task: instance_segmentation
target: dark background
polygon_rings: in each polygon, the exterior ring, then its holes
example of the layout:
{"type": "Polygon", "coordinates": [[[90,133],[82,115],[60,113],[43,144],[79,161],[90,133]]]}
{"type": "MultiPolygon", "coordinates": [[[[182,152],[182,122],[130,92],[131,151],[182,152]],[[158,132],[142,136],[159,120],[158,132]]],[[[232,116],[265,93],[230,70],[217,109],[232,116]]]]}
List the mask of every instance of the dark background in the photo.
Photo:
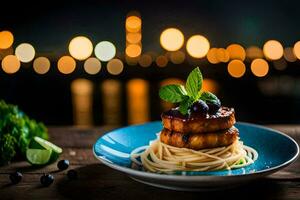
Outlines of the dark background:
{"type": "MultiPolygon", "coordinates": [[[[110,75],[106,72],[104,63],[100,73],[95,76],[87,75],[82,68],[83,62],[77,61],[76,71],[67,76],[59,73],[56,67],[56,62],[60,56],[68,54],[68,43],[76,35],[87,35],[95,45],[100,40],[109,40],[114,42],[119,53],[124,52],[125,44],[125,33],[124,26],[127,13],[133,10],[139,11],[142,17],[143,51],[154,51],[160,54],[165,53],[159,43],[159,34],[167,27],[177,27],[183,32],[186,38],[194,34],[202,34],[208,38],[212,47],[225,47],[232,43],[238,43],[246,47],[253,45],[261,47],[267,40],[275,39],[280,41],[284,47],[293,46],[300,38],[299,2],[295,1],[174,1],[136,1],[132,0],[122,1],[47,1],[35,2],[31,1],[11,2],[2,2],[0,16],[0,30],[9,30],[15,35],[15,41],[13,47],[22,42],[29,42],[36,48],[36,56],[47,55],[52,61],[50,71],[44,75],[37,75],[33,70],[30,64],[22,64],[22,69],[14,75],[7,75],[0,69],[0,98],[12,103],[17,104],[29,115],[50,125],[64,125],[73,124],[73,118],[70,85],[71,81],[81,77],[94,81],[94,125],[103,124],[101,97],[99,88],[102,81],[109,78],[121,80],[124,89],[126,82],[133,78],[142,78],[148,80],[150,84],[150,108],[151,120],[159,119],[159,115],[161,111],[158,94],[159,82],[165,78],[174,77],[184,79],[196,64],[188,60],[184,63],[179,65],[168,64],[166,68],[158,68],[154,62],[150,68],[144,68],[137,66],[126,66],[122,74],[117,76],[110,75]]],[[[288,67],[283,71],[276,70],[270,61],[270,71],[266,77],[258,78],[252,75],[250,69],[250,63],[246,63],[247,68],[246,73],[242,78],[236,79],[229,76],[226,69],[227,64],[211,65],[204,61],[198,64],[206,78],[214,79],[220,87],[218,95],[224,105],[235,107],[238,120],[259,123],[299,123],[300,101],[300,62],[288,63],[288,67]]],[[[122,125],[127,123],[126,96],[125,91],[122,95],[122,125]]]]}

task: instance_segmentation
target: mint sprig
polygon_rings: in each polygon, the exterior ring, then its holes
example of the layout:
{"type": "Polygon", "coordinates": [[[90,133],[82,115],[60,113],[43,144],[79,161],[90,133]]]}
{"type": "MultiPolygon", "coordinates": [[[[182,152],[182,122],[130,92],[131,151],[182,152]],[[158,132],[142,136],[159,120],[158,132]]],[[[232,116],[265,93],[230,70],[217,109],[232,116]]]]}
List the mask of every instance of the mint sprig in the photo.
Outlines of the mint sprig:
{"type": "Polygon", "coordinates": [[[200,69],[198,67],[194,69],[189,75],[186,82],[186,86],[185,87],[188,95],[191,99],[196,100],[198,98],[200,91],[202,87],[202,83],[203,79],[200,69]]]}
{"type": "Polygon", "coordinates": [[[159,94],[160,98],[166,101],[173,103],[178,103],[183,101],[185,96],[187,95],[187,93],[184,87],[185,86],[173,84],[171,85],[167,85],[163,87],[159,90],[159,94]]]}
{"type": "Polygon", "coordinates": [[[206,91],[205,91],[201,93],[200,99],[206,102],[207,103],[217,104],[221,104],[219,98],[218,100],[217,96],[210,92],[206,91]]]}
{"type": "Polygon", "coordinates": [[[192,104],[200,99],[208,103],[211,103],[220,104],[220,102],[218,98],[212,93],[205,91],[201,91],[202,87],[203,78],[200,70],[198,66],[189,74],[186,83],[185,88],[183,85],[173,84],[164,86],[160,88],[159,93],[160,98],[168,102],[175,103],[179,103],[179,110],[181,114],[186,115],[188,112],[189,108],[192,104]]]}

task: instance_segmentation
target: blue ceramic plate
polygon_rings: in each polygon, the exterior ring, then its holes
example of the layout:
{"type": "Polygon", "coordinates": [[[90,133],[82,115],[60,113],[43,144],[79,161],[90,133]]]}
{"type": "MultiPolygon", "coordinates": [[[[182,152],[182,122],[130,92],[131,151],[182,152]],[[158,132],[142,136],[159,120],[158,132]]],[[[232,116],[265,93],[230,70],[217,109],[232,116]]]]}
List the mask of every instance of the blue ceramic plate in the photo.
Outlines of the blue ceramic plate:
{"type": "Polygon", "coordinates": [[[228,186],[234,186],[275,172],[293,162],[297,157],[299,153],[299,146],[292,138],[278,131],[261,126],[247,123],[235,123],[240,132],[240,139],[248,146],[252,147],[257,150],[259,156],[255,163],[244,168],[239,169],[209,172],[193,172],[181,173],[170,175],[146,172],[141,169],[135,169],[131,167],[130,152],[136,148],[141,146],[148,145],[150,141],[156,139],[156,135],[162,128],[161,122],[152,122],[140,125],[130,126],[114,130],[105,134],[97,140],[93,147],[94,155],[104,164],[112,168],[128,174],[132,178],[140,182],[155,186],[172,189],[181,190],[191,190],[216,189],[228,186]]]}

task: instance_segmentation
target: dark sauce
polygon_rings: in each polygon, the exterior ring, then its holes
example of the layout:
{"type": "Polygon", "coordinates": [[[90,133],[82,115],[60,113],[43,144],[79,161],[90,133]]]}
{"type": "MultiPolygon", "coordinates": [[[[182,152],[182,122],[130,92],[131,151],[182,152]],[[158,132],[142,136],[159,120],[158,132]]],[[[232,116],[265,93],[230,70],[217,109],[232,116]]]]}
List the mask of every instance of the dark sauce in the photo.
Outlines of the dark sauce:
{"type": "Polygon", "coordinates": [[[203,118],[212,119],[216,118],[223,117],[230,114],[235,111],[231,108],[226,107],[222,107],[214,114],[209,114],[205,115],[194,113],[189,113],[185,115],[181,114],[178,108],[177,106],[177,108],[173,108],[167,111],[162,113],[162,116],[167,118],[172,119],[176,118],[184,120],[190,120],[203,118]]]}
{"type": "Polygon", "coordinates": [[[180,113],[179,109],[177,108],[173,108],[169,110],[165,112],[164,111],[162,115],[172,119],[172,118],[176,118],[187,119],[189,118],[189,114],[184,115],[180,113]]]}
{"type": "Polygon", "coordinates": [[[188,134],[183,134],[182,139],[183,142],[188,143],[190,136],[189,132],[188,134]]]}

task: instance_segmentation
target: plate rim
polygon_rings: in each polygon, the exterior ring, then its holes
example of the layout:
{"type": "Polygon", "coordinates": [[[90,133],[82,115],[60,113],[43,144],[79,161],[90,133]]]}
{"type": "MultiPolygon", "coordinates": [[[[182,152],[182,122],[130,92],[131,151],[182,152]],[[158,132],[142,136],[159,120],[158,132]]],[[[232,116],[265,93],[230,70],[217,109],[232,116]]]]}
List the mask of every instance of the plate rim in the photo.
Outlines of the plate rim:
{"type": "Polygon", "coordinates": [[[296,161],[299,156],[299,146],[297,142],[293,138],[286,134],[280,131],[261,125],[251,123],[247,122],[237,122],[237,124],[240,124],[267,130],[274,132],[283,136],[289,139],[295,144],[296,148],[296,152],[294,156],[290,159],[283,163],[274,167],[246,174],[240,174],[218,175],[196,175],[188,176],[184,175],[166,174],[162,174],[144,171],[141,171],[134,169],[118,165],[108,161],[100,156],[96,155],[95,146],[100,139],[109,133],[113,131],[117,131],[125,128],[138,126],[142,126],[148,124],[152,124],[157,123],[162,121],[153,121],[145,123],[142,124],[132,125],[114,129],[105,133],[101,136],[97,138],[96,142],[93,145],[93,154],[97,160],[102,161],[100,162],[109,167],[127,174],[134,176],[154,179],[158,179],[182,181],[199,181],[200,177],[203,181],[206,179],[211,181],[213,179],[217,180],[222,179],[225,177],[237,178],[240,177],[252,177],[261,175],[268,174],[275,172],[287,166],[296,161]]]}

